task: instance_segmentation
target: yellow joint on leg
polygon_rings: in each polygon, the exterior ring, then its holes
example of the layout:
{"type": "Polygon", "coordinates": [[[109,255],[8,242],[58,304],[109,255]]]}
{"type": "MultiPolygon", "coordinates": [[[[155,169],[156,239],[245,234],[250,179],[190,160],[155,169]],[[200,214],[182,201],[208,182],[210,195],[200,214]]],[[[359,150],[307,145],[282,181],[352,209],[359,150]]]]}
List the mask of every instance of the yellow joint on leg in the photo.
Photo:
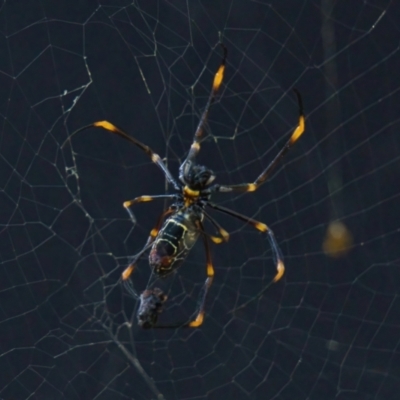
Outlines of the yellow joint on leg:
{"type": "Polygon", "coordinates": [[[204,311],[201,311],[194,321],[190,322],[188,326],[191,327],[196,328],[200,326],[203,322],[204,318],[204,311]]]}
{"type": "MultiPolygon", "coordinates": [[[[153,200],[154,199],[150,196],[141,196],[135,200],[135,204],[137,202],[149,202],[153,200]]],[[[133,203],[132,201],[131,203],[133,203]]]]}
{"type": "Polygon", "coordinates": [[[251,183],[247,185],[247,190],[248,192],[252,192],[256,190],[257,189],[257,185],[253,183],[251,183]]]}
{"type": "Polygon", "coordinates": [[[125,281],[129,278],[132,273],[134,269],[134,265],[130,265],[123,271],[122,276],[122,280],[125,281]]]}
{"type": "Polygon", "coordinates": [[[269,229],[267,225],[263,223],[257,221],[254,223],[254,227],[260,231],[263,232],[267,232],[269,229]]]}
{"type": "Polygon", "coordinates": [[[280,280],[284,274],[285,270],[284,264],[282,260],[278,260],[277,267],[277,273],[273,280],[273,282],[276,282],[280,280]]]}
{"type": "Polygon", "coordinates": [[[159,155],[155,153],[152,153],[151,156],[151,160],[155,163],[159,162],[161,159],[159,155]]]}
{"type": "Polygon", "coordinates": [[[218,70],[214,78],[213,85],[213,90],[218,90],[218,89],[221,84],[222,83],[225,66],[223,65],[221,65],[218,70]]]}
{"type": "Polygon", "coordinates": [[[214,269],[212,265],[213,264],[207,264],[207,275],[209,278],[214,276],[214,269]]]}
{"type": "Polygon", "coordinates": [[[200,149],[200,144],[197,142],[193,142],[191,146],[191,149],[197,151],[201,150],[200,149]]]}
{"type": "Polygon", "coordinates": [[[145,202],[149,202],[153,200],[154,199],[150,196],[142,196],[133,200],[125,201],[123,204],[123,205],[125,208],[129,208],[132,205],[136,203],[145,202]]]}
{"type": "Polygon", "coordinates": [[[223,238],[226,243],[229,239],[230,235],[227,231],[222,228],[219,231],[219,232],[223,238]]]}
{"type": "Polygon", "coordinates": [[[223,238],[215,236],[211,236],[210,234],[210,239],[214,242],[212,243],[218,244],[222,243],[224,240],[223,238]]]}
{"type": "Polygon", "coordinates": [[[118,130],[114,125],[107,121],[98,121],[93,124],[93,126],[97,127],[101,127],[105,129],[113,132],[117,132],[118,130]]]}
{"type": "Polygon", "coordinates": [[[305,129],[305,119],[303,115],[301,115],[299,119],[299,124],[293,133],[291,138],[290,139],[290,143],[292,144],[296,142],[303,133],[305,129]]]}
{"type": "Polygon", "coordinates": [[[158,233],[158,229],[155,228],[151,230],[150,235],[153,239],[154,238],[156,237],[158,233]]]}

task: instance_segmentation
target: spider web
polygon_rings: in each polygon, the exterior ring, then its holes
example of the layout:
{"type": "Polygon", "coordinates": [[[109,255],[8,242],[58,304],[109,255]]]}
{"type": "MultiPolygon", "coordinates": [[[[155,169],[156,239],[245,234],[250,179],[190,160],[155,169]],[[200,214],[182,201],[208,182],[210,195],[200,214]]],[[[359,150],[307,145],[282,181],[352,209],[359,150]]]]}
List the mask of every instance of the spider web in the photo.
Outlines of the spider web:
{"type": "MultiPolygon", "coordinates": [[[[400,388],[399,253],[399,115],[399,8],[390,0],[350,2],[344,0],[187,2],[103,1],[75,2],[44,1],[3,2],[0,10],[1,48],[1,180],[0,397],[6,399],[215,399],[219,398],[284,399],[396,399],[400,388]],[[65,142],[73,131],[95,121],[107,119],[149,145],[166,160],[174,176],[187,152],[221,58],[220,37],[228,49],[226,76],[210,115],[207,133],[198,160],[216,171],[218,183],[252,182],[281,148],[297,123],[297,103],[291,89],[297,87],[305,102],[306,131],[264,186],[254,193],[238,195],[219,194],[214,201],[268,224],[273,229],[285,259],[286,273],[280,282],[271,285],[275,270],[267,238],[228,216],[212,214],[231,235],[229,243],[211,246],[216,275],[208,297],[204,324],[195,330],[140,330],[135,321],[136,301],[127,294],[118,279],[134,254],[140,250],[166,203],[156,202],[135,206],[136,224],[132,224],[121,202],[142,195],[167,193],[164,176],[139,149],[102,130],[88,130],[65,142]]],[[[160,319],[167,323],[192,317],[205,277],[205,251],[199,242],[177,274],[167,280],[169,300],[160,319]]],[[[132,277],[136,290],[143,291],[152,277],[145,257],[132,277]]]]}

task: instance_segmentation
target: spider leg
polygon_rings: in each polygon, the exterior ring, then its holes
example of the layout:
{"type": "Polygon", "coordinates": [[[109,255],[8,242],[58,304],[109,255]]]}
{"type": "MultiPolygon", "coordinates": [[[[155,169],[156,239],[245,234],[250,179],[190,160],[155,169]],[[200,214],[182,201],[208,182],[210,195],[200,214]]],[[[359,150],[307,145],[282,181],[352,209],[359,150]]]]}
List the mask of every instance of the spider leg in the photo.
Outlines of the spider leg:
{"type": "Polygon", "coordinates": [[[272,161],[266,168],[257,178],[253,183],[248,183],[233,185],[214,185],[203,193],[222,192],[229,192],[233,191],[244,192],[252,192],[258,189],[267,179],[276,166],[279,162],[289,150],[297,141],[301,136],[305,129],[305,120],[302,101],[300,94],[295,88],[294,90],[298,99],[299,109],[299,121],[297,126],[294,130],[291,136],[282,149],[278,153],[272,161]]]}
{"type": "MultiPolygon", "coordinates": [[[[206,298],[208,291],[212,284],[214,275],[214,270],[211,255],[211,253],[207,237],[205,234],[202,235],[206,253],[206,269],[207,277],[203,286],[202,291],[200,295],[200,303],[197,315],[195,319],[187,324],[186,327],[195,328],[199,327],[203,323],[204,319],[205,311],[205,304],[206,298]]],[[[204,231],[203,225],[199,220],[200,230],[204,231]]]]}
{"type": "Polygon", "coordinates": [[[212,203],[208,201],[207,205],[216,210],[222,212],[239,219],[249,224],[259,231],[263,233],[267,233],[270,244],[272,248],[274,260],[276,266],[277,272],[274,278],[273,277],[273,282],[276,282],[281,279],[285,272],[285,268],[282,255],[275,237],[271,229],[265,224],[229,209],[212,203]]]}
{"type": "Polygon", "coordinates": [[[212,88],[211,92],[204,110],[200,118],[199,123],[195,132],[193,142],[191,146],[187,157],[180,167],[180,175],[183,175],[185,171],[189,168],[191,164],[200,150],[200,140],[204,132],[208,117],[209,110],[215,99],[215,97],[222,83],[225,68],[227,53],[227,49],[224,44],[220,43],[223,50],[223,57],[220,65],[214,77],[212,88]]]}
{"type": "Polygon", "coordinates": [[[154,196],[140,196],[132,200],[125,201],[123,204],[124,208],[126,209],[129,214],[131,220],[134,224],[136,223],[136,219],[133,213],[130,209],[130,207],[137,203],[148,202],[158,199],[176,199],[176,195],[158,195],[154,196]]]}
{"type": "Polygon", "coordinates": [[[164,163],[159,155],[154,152],[150,147],[144,144],[138,140],[129,135],[122,130],[111,123],[105,120],[101,121],[98,121],[91,124],[83,127],[72,133],[62,146],[64,146],[67,141],[71,139],[71,137],[78,133],[93,127],[102,128],[112,133],[117,135],[134,144],[146,153],[150,158],[163,172],[168,182],[172,184],[176,190],[180,190],[180,186],[175,180],[165,164],[164,163]]]}
{"type": "Polygon", "coordinates": [[[140,258],[149,248],[152,244],[152,240],[150,240],[151,236],[150,236],[147,242],[140,252],[135,255],[133,259],[129,265],[123,272],[121,276],[122,281],[126,289],[131,296],[137,299],[139,296],[135,290],[134,287],[133,282],[129,279],[132,274],[134,271],[137,262],[140,258]]]}
{"type": "Polygon", "coordinates": [[[206,233],[215,244],[219,244],[223,242],[228,242],[229,238],[229,234],[226,230],[221,227],[221,225],[206,212],[203,209],[203,212],[205,216],[213,225],[217,230],[220,236],[218,237],[212,236],[206,233]]]}
{"type": "Polygon", "coordinates": [[[122,272],[121,277],[123,283],[128,291],[133,297],[137,298],[139,297],[133,287],[133,282],[129,279],[134,271],[136,264],[140,258],[149,248],[153,243],[158,234],[161,227],[163,221],[166,216],[170,214],[174,211],[171,207],[164,212],[160,216],[155,227],[151,230],[148,238],[146,243],[142,249],[135,255],[127,268],[122,272]]]}

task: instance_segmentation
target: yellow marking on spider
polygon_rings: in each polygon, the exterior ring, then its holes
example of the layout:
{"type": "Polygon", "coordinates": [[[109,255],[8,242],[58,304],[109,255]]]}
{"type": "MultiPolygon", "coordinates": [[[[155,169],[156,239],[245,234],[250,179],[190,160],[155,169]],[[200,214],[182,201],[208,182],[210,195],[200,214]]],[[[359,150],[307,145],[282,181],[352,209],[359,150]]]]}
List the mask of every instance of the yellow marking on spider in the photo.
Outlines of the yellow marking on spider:
{"type": "Polygon", "coordinates": [[[136,203],[145,202],[149,202],[153,200],[154,199],[150,196],[142,196],[135,199],[136,200],[125,201],[123,204],[123,205],[125,208],[129,208],[131,206],[136,203]]]}
{"type": "Polygon", "coordinates": [[[170,223],[172,223],[180,227],[185,231],[187,231],[187,227],[184,224],[180,223],[173,219],[172,220],[171,218],[170,223]]]}
{"type": "Polygon", "coordinates": [[[187,207],[193,203],[198,197],[200,195],[200,191],[191,189],[187,186],[185,186],[183,190],[184,196],[184,203],[186,207],[187,207]]]}
{"type": "Polygon", "coordinates": [[[230,235],[227,231],[222,228],[220,228],[219,232],[223,238],[226,243],[229,239],[230,235]]]}
{"type": "Polygon", "coordinates": [[[188,197],[198,197],[200,193],[200,191],[191,189],[187,186],[185,186],[183,190],[184,191],[184,195],[188,197]]]}
{"type": "Polygon", "coordinates": [[[153,200],[154,199],[150,196],[142,196],[138,198],[137,201],[140,202],[148,202],[153,200]]]}
{"type": "Polygon", "coordinates": [[[207,263],[207,276],[209,277],[213,277],[214,275],[214,269],[212,264],[211,263],[207,263]]]}
{"type": "Polygon", "coordinates": [[[155,238],[157,235],[159,231],[159,230],[155,228],[151,230],[150,235],[152,238],[155,238]]]}
{"type": "Polygon", "coordinates": [[[267,225],[263,223],[259,222],[255,222],[254,225],[255,228],[262,232],[267,232],[269,229],[267,225]]]}
{"type": "Polygon", "coordinates": [[[193,144],[192,142],[191,149],[194,150],[199,151],[200,149],[200,144],[198,142],[194,142],[193,144]]]}
{"type": "Polygon", "coordinates": [[[155,153],[152,153],[151,155],[151,159],[154,163],[158,163],[161,159],[159,155],[155,153]]]}
{"type": "Polygon", "coordinates": [[[98,121],[93,124],[94,127],[101,127],[112,132],[117,132],[119,131],[114,125],[107,121],[98,121]]]}
{"type": "Polygon", "coordinates": [[[222,243],[224,241],[223,238],[215,236],[210,235],[210,237],[209,235],[210,239],[214,242],[212,243],[218,244],[222,243]]]}
{"type": "Polygon", "coordinates": [[[226,65],[221,65],[218,70],[214,78],[213,85],[213,91],[218,90],[218,89],[221,84],[222,83],[225,66],[226,65]]]}
{"type": "Polygon", "coordinates": [[[278,260],[277,267],[277,273],[273,280],[273,282],[276,282],[280,280],[284,274],[285,270],[284,264],[282,260],[278,260]]]}
{"type": "Polygon", "coordinates": [[[257,189],[257,185],[253,183],[251,183],[247,185],[247,190],[248,192],[252,192],[256,190],[257,189]]]}
{"type": "Polygon", "coordinates": [[[304,132],[305,128],[305,119],[303,115],[301,115],[299,119],[299,124],[293,133],[290,139],[290,143],[292,144],[296,142],[304,132]]]}
{"type": "Polygon", "coordinates": [[[204,317],[204,311],[203,311],[199,313],[199,315],[195,318],[197,319],[193,321],[187,326],[196,328],[198,327],[203,323],[204,317]]]}
{"type": "Polygon", "coordinates": [[[169,244],[170,246],[174,248],[173,255],[173,256],[176,255],[177,251],[177,246],[170,241],[171,240],[165,239],[159,239],[155,242],[157,243],[161,242],[165,242],[169,244]]]}
{"type": "Polygon", "coordinates": [[[125,281],[128,279],[133,272],[134,270],[134,265],[130,265],[123,271],[122,276],[122,280],[125,281]]]}

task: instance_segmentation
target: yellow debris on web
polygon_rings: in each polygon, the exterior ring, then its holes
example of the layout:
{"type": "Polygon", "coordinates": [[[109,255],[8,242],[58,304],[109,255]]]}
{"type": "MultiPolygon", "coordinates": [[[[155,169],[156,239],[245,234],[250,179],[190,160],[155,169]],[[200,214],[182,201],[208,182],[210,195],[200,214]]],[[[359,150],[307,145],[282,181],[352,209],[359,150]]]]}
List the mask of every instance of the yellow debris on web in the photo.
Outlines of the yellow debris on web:
{"type": "Polygon", "coordinates": [[[337,258],[344,256],[351,248],[353,243],[353,238],[351,233],[344,223],[339,221],[332,221],[328,226],[322,247],[325,254],[330,257],[337,258]]]}

